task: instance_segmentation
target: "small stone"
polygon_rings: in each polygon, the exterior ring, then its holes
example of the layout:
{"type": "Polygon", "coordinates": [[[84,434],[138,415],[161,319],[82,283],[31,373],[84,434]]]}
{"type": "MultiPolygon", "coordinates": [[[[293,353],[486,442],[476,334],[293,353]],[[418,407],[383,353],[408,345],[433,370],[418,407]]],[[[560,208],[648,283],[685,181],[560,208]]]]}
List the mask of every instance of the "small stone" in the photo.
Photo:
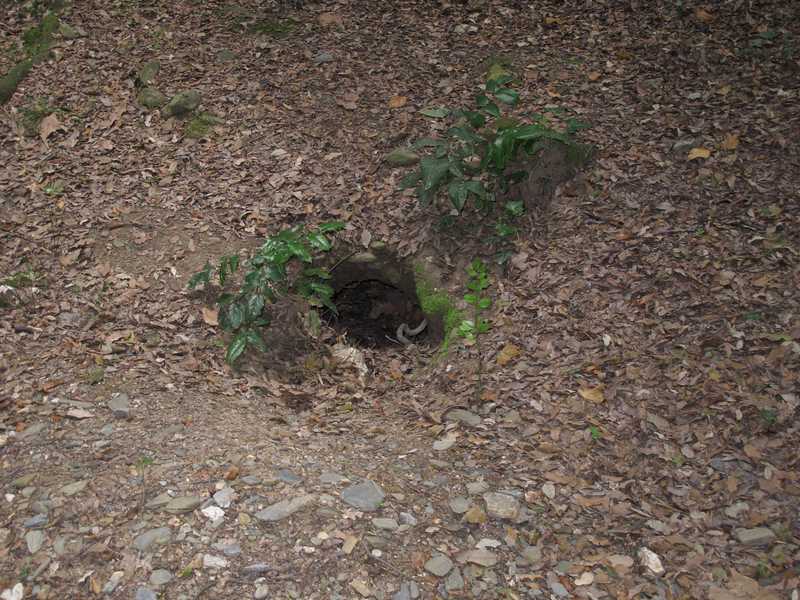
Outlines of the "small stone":
{"type": "Polygon", "coordinates": [[[162,110],[165,117],[180,117],[189,114],[199,106],[201,101],[201,96],[199,92],[195,90],[189,90],[176,94],[162,110]]]}
{"type": "Polygon", "coordinates": [[[424,566],[425,570],[438,577],[443,577],[449,573],[453,566],[453,563],[451,559],[445,555],[441,554],[435,555],[426,562],[424,566]]]}
{"type": "Polygon", "coordinates": [[[44,533],[40,530],[30,530],[25,535],[25,539],[27,546],[28,550],[30,554],[34,554],[42,547],[45,538],[44,533]]]}
{"type": "Polygon", "coordinates": [[[155,60],[146,63],[142,66],[137,75],[137,82],[139,86],[146,86],[154,80],[160,70],[160,63],[155,60]]]}
{"type": "Polygon", "coordinates": [[[293,514],[304,507],[314,502],[316,498],[312,493],[305,495],[281,501],[270,506],[258,512],[254,515],[258,520],[270,522],[281,520],[293,514]]]}
{"type": "Polygon", "coordinates": [[[365,580],[360,579],[356,579],[351,581],[349,585],[360,595],[363,597],[370,597],[374,595],[374,591],[365,580]]]}
{"type": "Polygon", "coordinates": [[[124,576],[125,572],[123,571],[114,571],[102,589],[102,593],[107,594],[112,594],[119,584],[124,576]]]}
{"type": "Polygon", "coordinates": [[[270,567],[265,563],[255,563],[250,565],[245,566],[242,570],[242,574],[246,577],[251,578],[256,578],[265,574],[270,571],[270,567]]]}
{"type": "Polygon", "coordinates": [[[542,559],[542,552],[540,547],[536,546],[527,546],[522,549],[520,553],[522,557],[528,564],[533,565],[539,563],[542,559]]]}
{"type": "Polygon", "coordinates": [[[241,546],[238,542],[234,541],[225,541],[225,542],[214,544],[214,548],[220,550],[224,555],[229,557],[238,556],[241,552],[241,546]]]}
{"type": "Polygon", "coordinates": [[[256,586],[256,588],[253,597],[256,600],[263,600],[269,597],[270,593],[269,587],[264,584],[260,584],[256,586]]]}
{"type": "Polygon", "coordinates": [[[169,543],[172,538],[172,533],[169,527],[160,527],[144,532],[135,538],[132,545],[136,549],[145,552],[153,545],[161,545],[169,543]]]}
{"type": "Polygon", "coordinates": [[[253,486],[255,485],[259,485],[263,482],[258,476],[252,475],[246,475],[240,479],[242,483],[253,486]]]}
{"type": "Polygon", "coordinates": [[[385,497],[385,495],[381,488],[371,480],[366,480],[349,486],[342,491],[341,496],[342,501],[350,506],[366,512],[377,510],[381,505],[385,497]]]}
{"type": "Polygon", "coordinates": [[[482,524],[487,522],[487,516],[485,511],[479,506],[473,505],[464,515],[464,519],[471,524],[482,524]]]}
{"type": "Polygon", "coordinates": [[[87,479],[69,484],[62,487],[59,492],[68,497],[73,496],[79,493],[84,490],[88,483],[87,479]]]}
{"type": "Polygon", "coordinates": [[[542,493],[549,499],[554,499],[556,495],[556,490],[555,485],[551,482],[547,482],[542,485],[542,493]]]}
{"type": "Polygon", "coordinates": [[[476,543],[476,548],[482,549],[491,548],[496,548],[501,546],[502,542],[498,540],[491,538],[483,538],[476,543]]]}
{"type": "Polygon", "coordinates": [[[637,553],[642,565],[656,575],[662,575],[665,571],[659,556],[647,547],[641,547],[637,553]]]}
{"type": "Polygon", "coordinates": [[[490,517],[505,519],[514,519],[519,514],[520,506],[519,501],[515,498],[507,494],[494,492],[488,492],[483,495],[487,512],[490,517]]]}
{"type": "Polygon", "coordinates": [[[16,489],[20,489],[24,488],[28,486],[33,482],[35,478],[35,474],[31,473],[17,478],[13,480],[11,485],[16,489]]]}
{"type": "Polygon", "coordinates": [[[332,54],[327,52],[320,52],[314,57],[313,61],[316,66],[327,63],[331,62],[335,59],[332,54]]]}
{"type": "Polygon", "coordinates": [[[135,600],[157,600],[157,596],[155,592],[145,587],[139,587],[136,591],[135,600]]]}
{"type": "Polygon", "coordinates": [[[400,512],[399,515],[399,521],[402,525],[406,525],[412,527],[417,525],[418,521],[411,513],[405,512],[400,512]]]}
{"type": "Polygon", "coordinates": [[[25,439],[37,435],[43,431],[47,428],[47,423],[37,423],[28,427],[19,434],[19,439],[25,439]]]}
{"type": "Polygon", "coordinates": [[[161,586],[165,585],[170,582],[174,578],[171,572],[165,569],[155,569],[151,575],[149,580],[152,585],[157,586],[161,586]]]}
{"type": "Polygon", "coordinates": [[[219,506],[223,508],[228,508],[234,500],[235,496],[235,492],[233,488],[227,486],[216,492],[213,496],[214,502],[219,506]]]}
{"type": "Polygon", "coordinates": [[[217,506],[212,505],[201,509],[201,513],[205,515],[209,520],[214,521],[221,521],[225,515],[225,511],[221,508],[217,506]]]}
{"type": "Polygon", "coordinates": [[[457,514],[462,514],[467,512],[471,506],[471,502],[469,498],[459,496],[450,499],[448,503],[452,511],[457,514]]]}
{"type": "Polygon", "coordinates": [[[445,590],[448,592],[454,592],[462,590],[464,587],[464,580],[462,576],[461,572],[459,568],[454,568],[449,574],[445,580],[445,590]]]}
{"type": "Polygon", "coordinates": [[[113,393],[107,404],[108,408],[111,410],[114,417],[120,419],[129,419],[131,415],[130,416],[131,409],[128,395],[124,393],[113,393]]]}
{"type": "Polygon", "coordinates": [[[209,554],[205,554],[203,557],[203,567],[210,569],[221,569],[227,567],[228,561],[221,557],[209,554]]]}
{"type": "Polygon", "coordinates": [[[416,582],[411,581],[402,583],[399,590],[392,596],[392,600],[416,600],[420,595],[420,591],[416,582]]]}
{"type": "Polygon", "coordinates": [[[456,442],[458,438],[457,432],[451,431],[444,437],[433,442],[432,446],[434,450],[439,451],[444,451],[450,449],[456,442]]]}
{"type": "Polygon", "coordinates": [[[323,472],[319,478],[320,482],[324,484],[337,484],[349,481],[345,476],[334,472],[323,472]]]}
{"type": "Polygon", "coordinates": [[[480,480],[475,482],[471,482],[466,485],[469,495],[477,495],[482,494],[489,490],[489,484],[482,480],[480,480]]]}
{"type": "Polygon", "coordinates": [[[167,103],[168,99],[164,94],[154,87],[146,86],[140,90],[137,96],[137,102],[144,107],[152,110],[159,109],[167,103]]]}
{"type": "Polygon", "coordinates": [[[161,508],[165,506],[172,500],[172,496],[170,496],[167,492],[163,492],[146,503],[145,507],[152,509],[157,509],[161,508]]]}
{"type": "Polygon", "coordinates": [[[398,524],[396,520],[392,518],[373,518],[372,521],[373,526],[377,528],[390,531],[394,531],[398,528],[398,524]]]}
{"type": "Polygon", "coordinates": [[[738,541],[744,545],[753,546],[767,545],[776,539],[776,537],[773,531],[766,527],[758,527],[756,528],[748,529],[742,528],[736,529],[734,533],[738,541]]]}
{"type": "Polygon", "coordinates": [[[497,564],[497,556],[491,551],[484,549],[473,549],[460,552],[456,557],[458,561],[463,564],[470,563],[485,567],[491,567],[497,564]]]}
{"type": "Polygon", "coordinates": [[[24,594],[24,588],[23,584],[18,582],[13,587],[3,590],[0,596],[1,600],[23,600],[24,594]]]}
{"type": "Polygon", "coordinates": [[[552,572],[548,572],[546,577],[548,585],[553,594],[558,597],[570,597],[570,594],[563,584],[560,583],[556,574],[552,572]]]}
{"type": "Polygon", "coordinates": [[[741,514],[746,512],[750,510],[749,504],[745,502],[737,502],[732,505],[725,508],[724,511],[727,516],[733,519],[737,519],[741,514]]]}
{"type": "Polygon", "coordinates": [[[453,409],[444,416],[444,421],[459,422],[468,425],[472,427],[476,427],[480,425],[482,421],[480,416],[470,411],[463,409],[453,409]]]}
{"type": "Polygon", "coordinates": [[[180,496],[171,499],[164,507],[163,510],[172,514],[182,514],[191,512],[205,501],[204,497],[196,496],[180,496]]]}
{"type": "Polygon", "coordinates": [[[302,477],[286,469],[280,469],[277,474],[277,478],[281,481],[288,484],[293,485],[301,482],[303,479],[302,477]]]}
{"type": "Polygon", "coordinates": [[[48,523],[49,519],[47,514],[38,514],[34,516],[27,519],[23,522],[23,527],[27,529],[35,529],[40,528],[44,526],[48,523]]]}

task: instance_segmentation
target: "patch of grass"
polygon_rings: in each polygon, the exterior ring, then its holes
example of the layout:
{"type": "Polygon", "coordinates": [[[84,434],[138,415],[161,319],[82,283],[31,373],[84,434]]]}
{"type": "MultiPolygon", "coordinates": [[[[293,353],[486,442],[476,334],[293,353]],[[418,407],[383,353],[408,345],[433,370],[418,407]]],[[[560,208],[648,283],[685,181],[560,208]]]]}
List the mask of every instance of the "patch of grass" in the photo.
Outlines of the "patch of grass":
{"type": "Polygon", "coordinates": [[[255,34],[268,35],[274,37],[284,37],[293,31],[297,23],[291,19],[280,20],[264,19],[256,22],[251,25],[248,30],[251,33],[255,34]]]}
{"type": "Polygon", "coordinates": [[[26,136],[33,137],[37,135],[40,123],[47,116],[56,111],[48,103],[47,99],[39,98],[21,108],[19,114],[18,121],[26,136]]]}
{"type": "Polygon", "coordinates": [[[458,310],[452,297],[445,292],[434,287],[426,278],[421,265],[415,265],[415,272],[416,292],[420,307],[426,316],[437,316],[442,319],[444,332],[440,350],[444,355],[449,349],[452,337],[457,331],[464,318],[462,311],[458,310]]]}

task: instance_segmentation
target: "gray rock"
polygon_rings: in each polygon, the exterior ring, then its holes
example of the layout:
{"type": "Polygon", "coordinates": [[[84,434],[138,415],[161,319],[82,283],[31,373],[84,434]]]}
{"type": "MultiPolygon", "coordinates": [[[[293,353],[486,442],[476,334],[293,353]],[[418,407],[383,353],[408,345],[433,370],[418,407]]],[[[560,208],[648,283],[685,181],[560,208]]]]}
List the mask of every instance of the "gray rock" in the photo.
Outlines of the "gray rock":
{"type": "Polygon", "coordinates": [[[135,600],[157,600],[157,596],[155,592],[145,587],[139,587],[136,591],[135,600]]]}
{"type": "Polygon", "coordinates": [[[418,154],[409,149],[403,148],[397,148],[385,156],[385,160],[388,165],[400,167],[405,166],[410,166],[418,163],[420,158],[418,154]]]}
{"type": "Polygon", "coordinates": [[[79,555],[83,548],[83,541],[79,538],[70,539],[64,536],[59,536],[54,541],[53,548],[57,556],[79,555]]]}
{"type": "Polygon", "coordinates": [[[381,505],[385,497],[385,495],[381,488],[371,480],[365,480],[359,483],[351,485],[344,489],[341,494],[342,501],[350,506],[366,512],[377,510],[381,505]]]}
{"type": "Polygon", "coordinates": [[[102,589],[102,593],[109,595],[113,593],[121,581],[124,576],[124,571],[114,571],[102,589]]]}
{"type": "Polygon", "coordinates": [[[237,556],[241,553],[241,546],[238,542],[234,541],[227,541],[214,544],[213,547],[221,552],[225,555],[230,557],[237,556]]]}
{"type": "Polygon", "coordinates": [[[221,557],[209,554],[204,554],[203,559],[203,567],[210,569],[220,569],[224,568],[228,566],[228,561],[221,557]]]}
{"type": "Polygon", "coordinates": [[[165,569],[155,569],[151,575],[149,580],[152,585],[159,587],[164,585],[170,582],[174,578],[171,572],[165,569]]]}
{"type": "Polygon", "coordinates": [[[424,564],[425,570],[438,577],[443,577],[449,573],[453,566],[453,563],[451,559],[445,555],[441,554],[436,554],[424,564]]]}
{"type": "Polygon", "coordinates": [[[742,528],[736,529],[734,533],[738,541],[744,545],[753,546],[767,545],[776,539],[776,537],[773,531],[766,527],[758,527],[756,528],[748,529],[742,528]]]}
{"type": "Polygon", "coordinates": [[[136,549],[145,552],[153,545],[161,545],[169,543],[172,538],[172,533],[169,527],[161,527],[146,531],[135,538],[132,545],[136,549]]]}
{"type": "Polygon", "coordinates": [[[527,546],[521,550],[520,554],[525,561],[529,564],[533,565],[539,563],[542,559],[542,552],[540,547],[536,546],[527,546]]]}
{"type": "Polygon", "coordinates": [[[34,516],[27,519],[23,522],[23,527],[27,529],[35,529],[40,528],[44,526],[48,523],[49,519],[47,514],[38,514],[34,516]]]}
{"type": "Polygon", "coordinates": [[[290,484],[295,484],[300,483],[303,479],[302,477],[286,469],[280,469],[277,474],[277,478],[285,483],[290,484]]]}
{"type": "Polygon", "coordinates": [[[561,584],[554,572],[548,572],[546,577],[548,585],[553,594],[558,597],[570,597],[570,594],[566,588],[561,584]]]}
{"type": "Polygon", "coordinates": [[[36,423],[31,425],[24,430],[19,434],[19,439],[24,439],[35,436],[44,431],[47,427],[47,423],[36,423]]]}
{"type": "Polygon", "coordinates": [[[226,486],[214,494],[213,497],[214,502],[220,507],[224,508],[228,508],[231,504],[235,496],[235,492],[233,488],[226,486]]]}
{"type": "Polygon", "coordinates": [[[392,596],[392,600],[416,600],[420,595],[420,591],[418,585],[413,581],[402,583],[399,590],[392,596]]]}
{"type": "Polygon", "coordinates": [[[181,514],[191,512],[205,501],[204,497],[196,496],[180,496],[171,499],[164,507],[163,510],[172,514],[181,514]]]}
{"type": "Polygon", "coordinates": [[[477,495],[482,494],[489,490],[489,484],[483,480],[479,480],[474,482],[471,482],[466,485],[468,493],[471,495],[477,495]]]}
{"type": "Polygon", "coordinates": [[[485,549],[470,549],[459,553],[456,558],[462,564],[470,563],[485,567],[491,567],[498,563],[497,556],[489,550],[485,549]]]}
{"type": "Polygon", "coordinates": [[[85,489],[88,483],[87,479],[68,484],[60,488],[59,492],[66,496],[70,497],[78,494],[85,489]]]}
{"type": "Polygon", "coordinates": [[[265,563],[256,563],[243,567],[242,572],[243,576],[250,578],[256,578],[265,574],[270,571],[270,566],[265,563]]]}
{"type": "Polygon", "coordinates": [[[28,550],[31,554],[35,554],[42,547],[45,538],[44,533],[40,530],[30,530],[25,535],[25,539],[27,546],[28,550]]]}
{"type": "Polygon", "coordinates": [[[399,515],[399,520],[402,525],[407,525],[412,527],[417,525],[418,521],[411,513],[405,512],[401,512],[399,515]]]}
{"type": "Polygon", "coordinates": [[[130,419],[130,404],[128,395],[124,393],[113,393],[107,404],[108,408],[112,411],[113,416],[120,419],[130,419]]]}
{"type": "Polygon", "coordinates": [[[452,511],[457,514],[462,514],[467,512],[471,506],[471,502],[469,498],[459,496],[450,499],[448,503],[452,511]]]}
{"type": "Polygon", "coordinates": [[[324,484],[337,484],[349,481],[345,476],[334,472],[323,472],[319,478],[320,482],[324,484]]]}
{"type": "Polygon", "coordinates": [[[166,492],[164,492],[148,501],[145,506],[150,509],[158,509],[163,507],[167,505],[173,498],[166,492]]]}
{"type": "Polygon", "coordinates": [[[241,477],[240,481],[246,485],[257,485],[261,484],[262,480],[258,476],[252,475],[245,475],[247,476],[241,477]]]}
{"type": "Polygon", "coordinates": [[[491,517],[505,519],[515,519],[519,513],[520,507],[519,501],[514,497],[507,494],[494,492],[486,492],[483,496],[487,509],[487,514],[491,517]]]}
{"type": "Polygon", "coordinates": [[[100,435],[107,437],[113,434],[115,430],[115,428],[113,424],[109,423],[103,427],[99,430],[100,435]]]}
{"type": "Polygon", "coordinates": [[[154,87],[148,86],[140,90],[137,96],[137,102],[144,107],[152,110],[159,109],[167,103],[168,99],[164,94],[154,87]]]}
{"type": "Polygon", "coordinates": [[[331,53],[325,52],[320,52],[314,57],[313,61],[316,66],[334,61],[334,57],[331,53]]]}
{"type": "Polygon", "coordinates": [[[749,504],[745,502],[737,502],[732,505],[725,508],[724,511],[727,516],[736,520],[741,514],[750,510],[749,504]]]}
{"type": "Polygon", "coordinates": [[[260,584],[256,586],[256,588],[253,597],[256,600],[262,600],[269,597],[270,591],[268,586],[264,584],[260,584]]]}
{"type": "Polygon", "coordinates": [[[316,500],[316,496],[312,494],[308,494],[303,496],[299,496],[294,498],[281,501],[270,506],[256,513],[254,516],[261,521],[272,522],[281,520],[289,516],[308,505],[312,503],[316,500]]]}
{"type": "Polygon", "coordinates": [[[33,482],[35,478],[35,474],[31,473],[17,478],[13,480],[11,484],[13,488],[20,489],[24,488],[28,486],[33,482]]]}
{"type": "Polygon", "coordinates": [[[192,112],[200,105],[201,100],[201,96],[199,92],[195,90],[188,90],[175,95],[163,109],[161,113],[168,117],[179,117],[184,116],[192,112]]]}
{"type": "Polygon", "coordinates": [[[449,593],[459,591],[464,588],[464,580],[462,576],[461,572],[459,568],[454,568],[447,577],[445,581],[445,590],[449,593]]]}
{"type": "Polygon", "coordinates": [[[396,520],[392,518],[373,518],[372,523],[377,529],[381,529],[385,530],[392,531],[396,530],[399,526],[396,520]]]}
{"type": "Polygon", "coordinates": [[[459,422],[474,427],[475,427],[481,424],[482,420],[480,416],[470,411],[463,409],[453,409],[444,416],[444,421],[459,422]]]}
{"type": "Polygon", "coordinates": [[[139,86],[147,86],[154,80],[160,70],[160,63],[154,60],[146,63],[142,66],[137,75],[137,82],[139,86]]]}

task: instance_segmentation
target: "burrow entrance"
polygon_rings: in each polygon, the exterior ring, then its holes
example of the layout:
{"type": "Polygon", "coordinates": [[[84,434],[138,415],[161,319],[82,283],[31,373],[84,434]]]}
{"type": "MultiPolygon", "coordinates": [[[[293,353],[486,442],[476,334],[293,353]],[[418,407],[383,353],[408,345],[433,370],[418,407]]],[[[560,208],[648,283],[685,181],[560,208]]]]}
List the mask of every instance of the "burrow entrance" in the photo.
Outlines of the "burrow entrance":
{"type": "Polygon", "coordinates": [[[327,323],[350,340],[364,347],[379,348],[410,344],[431,345],[441,343],[443,328],[440,317],[423,314],[418,297],[413,268],[398,258],[390,250],[380,247],[353,254],[332,268],[330,285],[335,289],[333,300],[339,312],[326,311],[323,316],[327,323]]]}

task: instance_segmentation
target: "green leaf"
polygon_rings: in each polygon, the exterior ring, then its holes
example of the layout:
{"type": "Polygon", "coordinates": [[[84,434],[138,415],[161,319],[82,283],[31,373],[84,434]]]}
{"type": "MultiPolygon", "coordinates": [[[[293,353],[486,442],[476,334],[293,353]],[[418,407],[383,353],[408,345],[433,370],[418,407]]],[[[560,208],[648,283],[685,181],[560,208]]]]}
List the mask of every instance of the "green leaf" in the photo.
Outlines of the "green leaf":
{"type": "Polygon", "coordinates": [[[471,305],[477,305],[479,299],[477,295],[475,294],[465,294],[464,299],[465,302],[471,305]]]}
{"type": "Polygon", "coordinates": [[[339,231],[345,229],[345,223],[340,221],[329,221],[331,222],[326,222],[320,225],[317,229],[320,233],[330,233],[339,231]]]}
{"type": "Polygon", "coordinates": [[[228,364],[233,364],[241,355],[247,346],[248,340],[248,331],[240,331],[233,339],[228,346],[225,359],[228,364]]]}
{"type": "Polygon", "coordinates": [[[309,283],[309,286],[313,292],[321,297],[331,298],[334,293],[334,289],[330,285],[320,282],[315,282],[313,281],[309,283]]]}
{"type": "Polygon", "coordinates": [[[425,157],[420,161],[420,169],[421,179],[420,184],[421,198],[428,200],[433,197],[438,189],[447,181],[451,163],[450,159],[425,157]]]}
{"type": "Polygon", "coordinates": [[[303,243],[299,241],[293,240],[289,240],[286,244],[291,254],[299,258],[304,262],[312,262],[313,258],[307,247],[303,243]]]}
{"type": "Polygon", "coordinates": [[[489,308],[490,308],[492,303],[490,298],[481,298],[478,303],[477,306],[480,310],[485,310],[489,308]]]}
{"type": "Polygon", "coordinates": [[[191,276],[187,284],[190,289],[194,289],[198,285],[201,283],[205,286],[210,283],[210,279],[212,268],[209,262],[206,262],[204,269],[200,271],[191,276]]]}
{"type": "Polygon", "coordinates": [[[450,113],[450,109],[443,107],[438,108],[425,108],[418,111],[423,115],[432,118],[442,118],[447,117],[450,113]]]}
{"type": "Polygon", "coordinates": [[[520,97],[518,92],[508,88],[500,88],[495,93],[495,98],[501,102],[510,106],[515,106],[518,102],[520,97]]]}
{"type": "Polygon", "coordinates": [[[520,200],[515,201],[510,201],[505,204],[505,209],[508,213],[514,217],[519,217],[523,215],[525,211],[524,201],[520,200]]]}
{"type": "Polygon", "coordinates": [[[250,321],[257,319],[260,315],[265,305],[264,297],[259,294],[253,294],[248,299],[246,304],[247,320],[250,321]]]}
{"type": "Polygon", "coordinates": [[[434,147],[438,148],[446,144],[443,141],[435,138],[426,137],[420,139],[413,143],[411,147],[414,149],[419,149],[427,147],[434,147]]]}
{"type": "Polygon", "coordinates": [[[493,117],[498,118],[501,116],[501,112],[497,104],[493,102],[489,102],[486,106],[482,107],[485,112],[493,117]]]}
{"type": "Polygon", "coordinates": [[[479,143],[485,142],[484,138],[477,134],[473,129],[464,127],[452,127],[447,132],[447,136],[455,137],[466,142],[479,143]]]}
{"type": "Polygon", "coordinates": [[[227,325],[226,329],[235,330],[241,326],[245,319],[245,310],[243,305],[239,302],[235,302],[228,305],[225,311],[227,319],[227,325]]]}
{"type": "Polygon", "coordinates": [[[312,233],[307,234],[307,239],[311,246],[318,250],[326,252],[332,248],[332,245],[330,241],[324,234],[320,233],[312,233]]]}
{"type": "Polygon", "coordinates": [[[246,332],[246,336],[247,344],[254,347],[262,352],[266,352],[267,348],[265,343],[262,337],[256,330],[252,329],[248,329],[246,332]]]}
{"type": "Polygon", "coordinates": [[[418,170],[408,174],[401,179],[399,186],[400,190],[408,189],[416,186],[421,178],[421,174],[418,170]]]}
{"type": "Polygon", "coordinates": [[[329,271],[326,269],[318,267],[311,267],[303,269],[303,275],[306,277],[315,277],[323,279],[329,279],[332,277],[329,271]]]}

